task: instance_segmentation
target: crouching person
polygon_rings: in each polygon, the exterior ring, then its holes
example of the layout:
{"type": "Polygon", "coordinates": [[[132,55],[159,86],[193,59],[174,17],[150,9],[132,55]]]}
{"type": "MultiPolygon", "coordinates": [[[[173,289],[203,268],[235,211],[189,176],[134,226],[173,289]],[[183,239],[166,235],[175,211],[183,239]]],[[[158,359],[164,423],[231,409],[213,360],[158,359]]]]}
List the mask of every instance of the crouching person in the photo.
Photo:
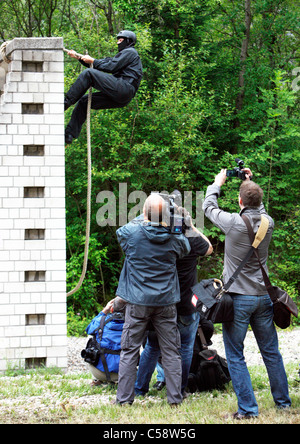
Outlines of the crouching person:
{"type": "Polygon", "coordinates": [[[120,361],[121,337],[123,329],[124,319],[124,306],[123,301],[117,297],[108,303],[98,315],[93,319],[86,329],[87,334],[93,336],[89,340],[85,349],[81,351],[81,355],[87,363],[89,369],[93,375],[94,379],[91,385],[94,386],[100,385],[104,382],[118,382],[119,363],[120,361]]]}

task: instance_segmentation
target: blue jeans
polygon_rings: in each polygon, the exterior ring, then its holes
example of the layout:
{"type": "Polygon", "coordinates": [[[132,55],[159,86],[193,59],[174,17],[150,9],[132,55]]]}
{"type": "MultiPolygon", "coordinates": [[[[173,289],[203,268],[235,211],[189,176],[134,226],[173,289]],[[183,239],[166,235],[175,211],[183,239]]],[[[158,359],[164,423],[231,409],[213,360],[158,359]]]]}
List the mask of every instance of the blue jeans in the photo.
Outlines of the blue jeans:
{"type": "Polygon", "coordinates": [[[269,295],[260,296],[240,295],[232,295],[234,306],[234,318],[233,322],[223,324],[223,336],[227,361],[233,385],[238,401],[238,411],[240,414],[258,416],[258,406],[254,394],[249,373],[245,362],[243,350],[244,348],[244,340],[250,323],[254,334],[267,370],[272,394],[276,405],[281,408],[289,407],[291,404],[288,391],[288,384],[282,358],[278,346],[278,339],[276,330],[273,321],[273,307],[269,295]]]}
{"type": "MultiPolygon", "coordinates": [[[[180,353],[182,365],[182,379],[181,392],[183,393],[188,381],[188,377],[193,355],[194,342],[200,317],[199,313],[197,312],[191,315],[185,316],[178,315],[177,324],[180,333],[181,343],[180,353]]],[[[160,355],[159,345],[157,339],[151,335],[148,339],[145,347],[141,355],[135,385],[135,393],[138,395],[144,395],[148,392],[151,379],[160,355]]]]}
{"type": "Polygon", "coordinates": [[[157,374],[157,382],[165,382],[165,377],[163,368],[159,362],[158,362],[156,366],[157,374]]]}

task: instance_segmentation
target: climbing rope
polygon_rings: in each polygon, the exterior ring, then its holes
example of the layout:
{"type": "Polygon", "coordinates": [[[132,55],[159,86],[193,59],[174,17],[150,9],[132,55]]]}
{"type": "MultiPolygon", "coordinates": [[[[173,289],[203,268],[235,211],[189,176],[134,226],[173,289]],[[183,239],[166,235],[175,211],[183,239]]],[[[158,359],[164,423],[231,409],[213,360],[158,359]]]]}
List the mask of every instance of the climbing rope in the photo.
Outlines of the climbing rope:
{"type": "Polygon", "coordinates": [[[0,48],[0,52],[1,56],[5,63],[6,62],[8,65],[11,61],[6,55],[6,46],[8,45],[9,41],[7,41],[3,43],[0,48]]]}
{"type": "MultiPolygon", "coordinates": [[[[91,211],[91,199],[92,173],[91,150],[90,124],[90,116],[92,97],[92,87],[90,87],[88,95],[87,114],[87,177],[88,181],[87,188],[87,205],[86,228],[85,242],[84,255],[84,259],[82,271],[81,276],[78,283],[74,289],[67,293],[67,298],[73,294],[79,290],[84,280],[86,274],[87,268],[89,248],[90,233],[91,211]]],[[[91,63],[91,69],[93,66],[91,63]]]]}

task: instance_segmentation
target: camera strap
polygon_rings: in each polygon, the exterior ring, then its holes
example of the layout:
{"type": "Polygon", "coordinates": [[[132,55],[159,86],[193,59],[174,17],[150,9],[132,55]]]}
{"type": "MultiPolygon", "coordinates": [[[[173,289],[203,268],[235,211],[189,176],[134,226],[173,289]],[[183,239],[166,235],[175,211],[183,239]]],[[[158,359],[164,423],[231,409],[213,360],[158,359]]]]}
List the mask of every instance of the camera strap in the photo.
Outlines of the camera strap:
{"type": "MultiPolygon", "coordinates": [[[[262,222],[257,233],[255,237],[254,238],[254,233],[251,225],[249,220],[246,216],[242,216],[243,219],[247,227],[250,240],[250,241],[254,242],[251,244],[254,245],[256,241],[256,237],[258,237],[261,226],[263,226],[261,230],[260,237],[264,238],[267,231],[269,225],[269,221],[268,220],[265,216],[261,216],[262,220],[262,222]]],[[[266,288],[268,290],[272,289],[272,286],[269,278],[260,260],[259,254],[258,254],[257,250],[255,250],[255,254],[262,272],[262,273],[266,288]]],[[[271,301],[275,302],[274,297],[271,301]]]]}

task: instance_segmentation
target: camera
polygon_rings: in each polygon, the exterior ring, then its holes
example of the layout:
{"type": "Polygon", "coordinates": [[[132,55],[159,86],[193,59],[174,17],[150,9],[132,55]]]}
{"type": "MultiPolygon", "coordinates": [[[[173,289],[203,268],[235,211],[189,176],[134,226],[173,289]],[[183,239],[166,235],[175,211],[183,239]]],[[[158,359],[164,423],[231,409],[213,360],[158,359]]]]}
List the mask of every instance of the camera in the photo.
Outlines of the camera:
{"type": "Polygon", "coordinates": [[[170,195],[162,193],[158,193],[164,198],[168,205],[169,215],[170,220],[169,223],[169,229],[171,234],[180,234],[184,233],[187,227],[185,223],[184,218],[178,211],[179,206],[177,205],[176,200],[180,200],[181,202],[181,196],[179,192],[177,193],[174,192],[174,194],[170,195]]]}
{"type": "Polygon", "coordinates": [[[234,177],[238,177],[239,179],[244,180],[246,179],[246,173],[243,171],[242,171],[244,167],[244,161],[236,157],[235,162],[239,165],[232,170],[227,170],[226,172],[226,176],[230,178],[234,177]]]}
{"type": "Polygon", "coordinates": [[[100,351],[96,346],[95,348],[94,338],[91,338],[88,342],[86,346],[86,348],[81,351],[81,356],[84,360],[86,362],[95,366],[97,365],[100,357],[100,351]]]}

